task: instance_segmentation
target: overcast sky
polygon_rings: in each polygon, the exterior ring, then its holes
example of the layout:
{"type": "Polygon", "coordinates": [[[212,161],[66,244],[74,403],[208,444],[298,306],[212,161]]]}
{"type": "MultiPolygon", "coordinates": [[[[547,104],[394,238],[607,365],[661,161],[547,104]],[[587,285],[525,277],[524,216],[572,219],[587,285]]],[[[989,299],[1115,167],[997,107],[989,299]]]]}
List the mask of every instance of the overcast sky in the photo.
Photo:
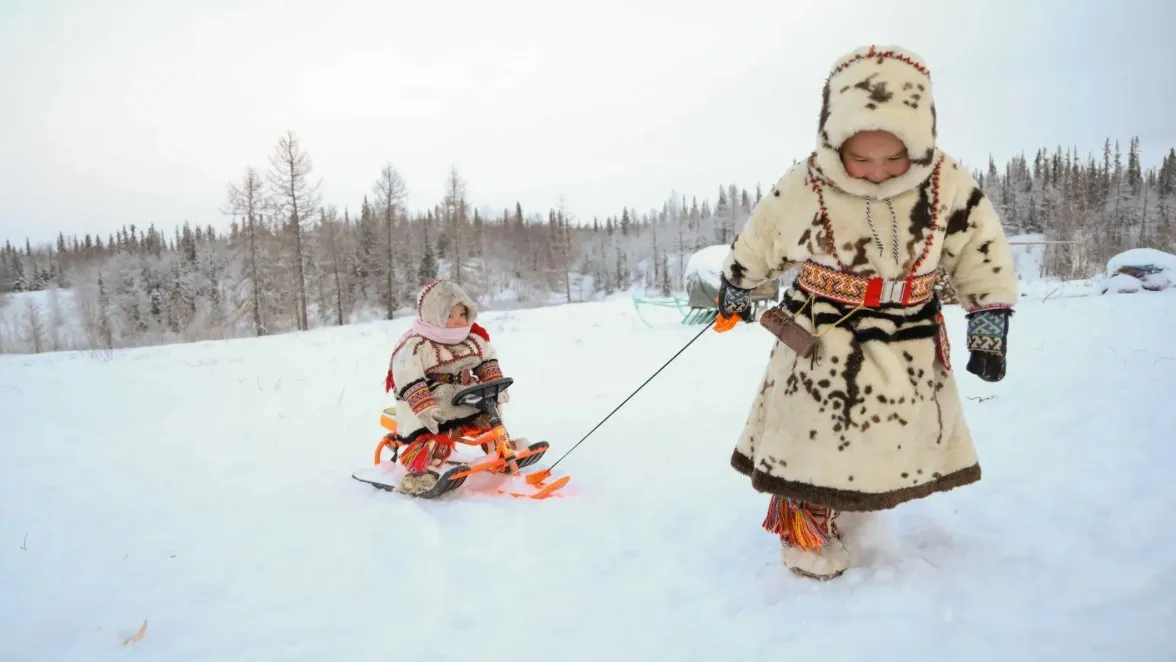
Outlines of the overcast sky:
{"type": "Polygon", "coordinates": [[[392,163],[407,181],[412,209],[439,201],[450,164],[459,167],[475,205],[499,209],[521,202],[525,211],[543,211],[563,199],[576,220],[659,206],[671,192],[712,197],[720,184],[768,185],[813,147],[821,84],[834,58],[864,43],[901,44],[925,56],[933,73],[943,148],[976,167],[1048,144],[1098,151],[1104,138],[1142,138],[1146,166],[1176,144],[1175,3],[1162,0],[1030,0],[974,2],[602,0],[571,3],[554,0],[323,0],[0,0],[0,238],[50,240],[58,233],[110,232],[126,223],[170,229],[184,220],[226,228],[229,220],[219,214],[227,184],[249,164],[265,169],[274,142],[289,127],[301,137],[323,182],[323,202],[356,210],[385,163],[392,163]]]}

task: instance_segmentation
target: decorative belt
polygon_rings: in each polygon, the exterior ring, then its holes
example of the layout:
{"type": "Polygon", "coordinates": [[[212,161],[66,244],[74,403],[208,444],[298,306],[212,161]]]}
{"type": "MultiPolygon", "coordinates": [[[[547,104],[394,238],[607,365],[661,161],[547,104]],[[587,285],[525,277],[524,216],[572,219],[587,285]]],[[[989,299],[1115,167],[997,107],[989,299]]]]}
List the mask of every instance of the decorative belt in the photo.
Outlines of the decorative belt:
{"type": "Polygon", "coordinates": [[[801,288],[812,294],[842,303],[869,308],[877,308],[884,304],[896,304],[911,306],[924,303],[932,298],[937,277],[935,272],[918,276],[909,277],[903,280],[888,280],[878,277],[868,278],[836,270],[807,260],[803,265],[797,282],[801,288]]]}
{"type": "Polygon", "coordinates": [[[479,381],[472,371],[467,369],[458,374],[446,373],[427,373],[426,376],[427,381],[437,384],[471,385],[479,381]]]}

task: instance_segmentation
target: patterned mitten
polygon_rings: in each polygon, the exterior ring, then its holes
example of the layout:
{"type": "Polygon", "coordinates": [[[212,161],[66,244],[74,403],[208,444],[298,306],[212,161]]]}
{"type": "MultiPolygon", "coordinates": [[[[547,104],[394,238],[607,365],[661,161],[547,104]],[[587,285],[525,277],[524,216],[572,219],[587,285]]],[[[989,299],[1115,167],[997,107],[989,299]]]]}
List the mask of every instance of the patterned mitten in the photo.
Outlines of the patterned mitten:
{"type": "Polygon", "coordinates": [[[718,308],[721,316],[729,318],[737,316],[747,322],[751,321],[752,317],[751,304],[751,296],[752,290],[740,288],[731,284],[724,275],[720,275],[721,280],[718,301],[718,308]]]}
{"type": "Polygon", "coordinates": [[[970,358],[965,369],[988,382],[997,382],[1005,377],[1008,323],[1013,310],[1006,308],[979,310],[967,315],[968,323],[967,335],[970,358]]]}

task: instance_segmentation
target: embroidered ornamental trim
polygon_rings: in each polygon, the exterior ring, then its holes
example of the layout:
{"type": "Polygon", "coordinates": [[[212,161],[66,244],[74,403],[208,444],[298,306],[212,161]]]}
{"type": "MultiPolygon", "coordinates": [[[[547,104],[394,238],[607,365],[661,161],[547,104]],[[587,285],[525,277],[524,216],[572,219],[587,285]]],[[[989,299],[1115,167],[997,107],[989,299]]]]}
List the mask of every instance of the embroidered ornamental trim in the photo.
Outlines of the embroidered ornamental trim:
{"type": "Polygon", "coordinates": [[[402,387],[398,388],[396,395],[397,398],[404,400],[406,392],[413,387],[419,384],[426,383],[425,378],[419,378],[409,382],[402,387]]]}
{"type": "Polygon", "coordinates": [[[884,304],[896,304],[911,306],[924,303],[933,297],[937,274],[931,273],[896,281],[876,277],[868,278],[830,268],[807,260],[802,267],[799,279],[800,287],[812,294],[845,304],[876,308],[884,304]]]}
{"type": "Polygon", "coordinates": [[[426,339],[433,350],[433,362],[431,370],[438,371],[444,368],[448,368],[459,362],[471,359],[477,359],[480,364],[483,353],[481,346],[472,339],[468,338],[457,345],[443,345],[426,339]],[[445,359],[442,354],[442,348],[449,357],[445,359]]]}
{"type": "Polygon", "coordinates": [[[752,303],[751,296],[753,290],[736,287],[728,282],[729,287],[723,288],[723,299],[720,308],[725,310],[732,314],[743,314],[751,307],[752,303]]]}
{"type": "Polygon", "coordinates": [[[875,45],[871,45],[865,54],[856,54],[835,66],[827,78],[831,78],[853,64],[862,61],[872,59],[894,59],[908,64],[930,79],[931,75],[929,68],[907,55],[888,50],[878,50],[875,45]]]}
{"type": "Polygon", "coordinates": [[[460,361],[475,358],[481,360],[483,353],[482,346],[471,336],[456,345],[446,345],[435,342],[421,335],[410,334],[401,341],[394,350],[390,364],[395,362],[395,357],[400,351],[405,350],[415,353],[419,351],[432,352],[431,362],[422,354],[422,360],[429,366],[428,370],[433,371],[448,367],[460,361]],[[407,347],[409,343],[415,341],[411,348],[407,347]],[[445,352],[444,357],[441,350],[445,352]]]}
{"type": "Polygon", "coordinates": [[[936,323],[938,328],[936,339],[936,350],[938,358],[945,370],[951,372],[951,347],[944,315],[940,311],[936,316],[936,323]]]}
{"type": "Polygon", "coordinates": [[[402,338],[393,350],[392,353],[389,366],[390,368],[395,362],[396,355],[411,341],[418,341],[410,350],[411,353],[415,353],[424,342],[429,342],[422,336],[414,334],[410,334],[402,338]]]}
{"type": "Polygon", "coordinates": [[[485,382],[502,378],[503,374],[496,359],[490,359],[481,364],[474,369],[474,373],[480,382],[485,382]]]}
{"type": "Polygon", "coordinates": [[[968,327],[967,334],[969,350],[999,354],[1003,355],[1005,351],[1009,316],[1006,311],[986,310],[968,316],[968,327]]]}
{"type": "Polygon", "coordinates": [[[970,314],[988,311],[1012,310],[1012,306],[1005,304],[992,304],[988,305],[967,308],[965,313],[970,314]]]}
{"type": "Polygon", "coordinates": [[[405,389],[401,396],[404,401],[408,403],[414,414],[419,414],[423,411],[437,404],[426,381],[422,380],[417,380],[405,389]]]}
{"type": "Polygon", "coordinates": [[[438,280],[434,280],[427,283],[418,294],[416,305],[417,316],[420,317],[423,304],[425,298],[431,290],[444,281],[439,279],[438,280]]]}
{"type": "MultiPolygon", "coordinates": [[[[816,195],[818,203],[818,216],[824,228],[823,239],[824,249],[837,263],[842,272],[850,271],[841,260],[836,249],[836,243],[824,196],[824,186],[832,186],[816,166],[815,154],[809,157],[808,164],[807,182],[816,195]]],[[[930,204],[931,218],[922,253],[908,271],[908,277],[918,272],[929,255],[934,244],[936,234],[940,228],[940,199],[941,189],[940,182],[942,165],[944,161],[941,156],[936,162],[930,176],[932,187],[932,199],[930,204]]]]}
{"type": "Polygon", "coordinates": [[[430,386],[441,384],[446,384],[464,386],[468,386],[480,381],[472,370],[467,368],[459,370],[457,373],[439,372],[431,372],[426,374],[426,379],[430,382],[430,386]]]}

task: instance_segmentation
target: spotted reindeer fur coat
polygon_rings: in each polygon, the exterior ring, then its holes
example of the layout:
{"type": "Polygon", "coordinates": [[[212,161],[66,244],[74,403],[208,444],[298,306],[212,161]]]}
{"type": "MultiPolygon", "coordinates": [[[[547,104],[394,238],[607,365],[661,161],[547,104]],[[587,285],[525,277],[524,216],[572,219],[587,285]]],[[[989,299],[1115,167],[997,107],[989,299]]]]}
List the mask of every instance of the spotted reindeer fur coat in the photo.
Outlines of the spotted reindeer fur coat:
{"type": "MultiPolygon", "coordinates": [[[[819,265],[842,273],[893,280],[946,270],[966,311],[1014,305],[1018,287],[1010,247],[992,204],[965,169],[935,146],[936,122],[929,74],[917,56],[903,50],[860,49],[840,60],[825,85],[815,154],[786,172],[754,210],[725,261],[723,274],[735,287],[748,288],[778,277],[795,264],[819,265]],[[876,184],[848,176],[839,156],[840,145],[857,131],[887,129],[904,141],[913,164],[904,175],[876,184]]],[[[933,296],[916,306],[894,303],[861,307],[824,296],[812,296],[797,280],[784,291],[783,305],[804,329],[821,334],[814,354],[801,358],[784,343],[775,343],[731,461],[735,469],[748,476],[757,490],[848,511],[880,510],[980,480],[981,472],[952,369],[939,301],[933,296]]],[[[825,270],[827,284],[836,289],[838,277],[825,270]]]]}

